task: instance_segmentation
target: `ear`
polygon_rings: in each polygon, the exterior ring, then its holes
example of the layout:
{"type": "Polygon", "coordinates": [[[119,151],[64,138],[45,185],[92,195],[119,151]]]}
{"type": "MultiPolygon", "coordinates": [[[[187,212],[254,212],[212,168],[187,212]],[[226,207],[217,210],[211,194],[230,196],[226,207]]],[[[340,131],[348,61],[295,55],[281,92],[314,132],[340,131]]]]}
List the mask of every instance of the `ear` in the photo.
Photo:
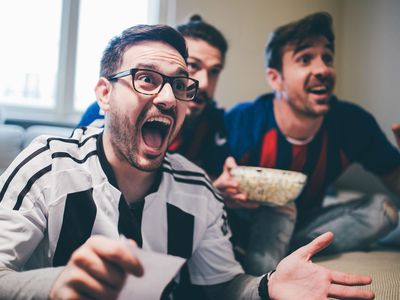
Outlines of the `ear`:
{"type": "Polygon", "coordinates": [[[266,76],[268,84],[270,85],[273,90],[278,92],[282,90],[283,84],[282,76],[280,72],[276,69],[272,68],[267,68],[266,72],[266,76]]]}
{"type": "Polygon", "coordinates": [[[101,77],[98,81],[95,87],[95,92],[97,101],[100,107],[104,112],[108,112],[109,110],[110,97],[112,88],[112,85],[109,80],[108,81],[105,77],[101,77]]]}

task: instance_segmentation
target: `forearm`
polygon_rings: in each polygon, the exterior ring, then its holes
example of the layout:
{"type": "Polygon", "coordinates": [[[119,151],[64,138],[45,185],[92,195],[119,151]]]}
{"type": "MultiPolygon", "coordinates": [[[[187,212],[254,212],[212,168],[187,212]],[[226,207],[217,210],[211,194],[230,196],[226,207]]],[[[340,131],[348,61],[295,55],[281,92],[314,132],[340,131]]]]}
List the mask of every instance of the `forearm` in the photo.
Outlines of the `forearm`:
{"type": "Polygon", "coordinates": [[[249,300],[263,300],[259,295],[259,288],[260,282],[262,277],[255,277],[250,275],[242,274],[237,276],[228,282],[216,285],[204,287],[205,292],[210,299],[236,300],[244,299],[249,300]]]}
{"type": "Polygon", "coordinates": [[[6,268],[0,268],[0,300],[12,299],[14,300],[47,299],[52,286],[58,276],[63,269],[63,267],[56,268],[47,268],[21,272],[17,272],[6,268]]]}

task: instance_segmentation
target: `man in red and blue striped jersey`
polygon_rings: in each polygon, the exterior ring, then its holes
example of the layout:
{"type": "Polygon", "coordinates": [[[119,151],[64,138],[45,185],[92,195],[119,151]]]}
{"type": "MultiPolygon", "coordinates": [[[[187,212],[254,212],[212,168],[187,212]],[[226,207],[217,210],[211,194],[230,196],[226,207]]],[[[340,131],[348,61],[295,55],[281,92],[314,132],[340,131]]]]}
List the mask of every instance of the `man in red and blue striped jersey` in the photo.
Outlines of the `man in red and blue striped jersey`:
{"type": "Polygon", "coordinates": [[[363,248],[391,231],[398,223],[398,212],[392,201],[384,197],[365,197],[352,202],[331,207],[322,207],[322,201],[328,187],[353,163],[358,163],[379,177],[391,190],[400,195],[400,153],[387,139],[372,115],[357,105],[339,100],[333,93],[336,76],[334,65],[334,36],[331,16],[326,13],[315,13],[300,20],[280,27],[272,34],[266,48],[267,79],[275,92],[260,96],[253,102],[240,103],[227,113],[228,141],[236,161],[240,164],[305,172],[309,179],[304,189],[293,205],[278,208],[260,207],[254,210],[232,210],[232,222],[234,233],[239,240],[242,234],[246,240],[240,240],[245,248],[244,267],[249,273],[258,274],[275,267],[279,259],[296,247],[302,245],[322,232],[329,230],[335,233],[335,240],[326,253],[346,251],[363,248]],[[242,229],[248,227],[249,232],[242,229]]]}

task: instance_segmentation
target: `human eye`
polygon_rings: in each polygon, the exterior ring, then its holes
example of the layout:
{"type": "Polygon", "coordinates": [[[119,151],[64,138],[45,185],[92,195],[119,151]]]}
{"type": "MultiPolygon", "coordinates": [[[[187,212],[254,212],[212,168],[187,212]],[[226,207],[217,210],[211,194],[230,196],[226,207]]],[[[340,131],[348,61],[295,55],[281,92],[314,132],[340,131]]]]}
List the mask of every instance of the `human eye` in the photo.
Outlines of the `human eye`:
{"type": "Polygon", "coordinates": [[[174,84],[174,90],[177,91],[181,92],[186,90],[187,84],[187,79],[183,77],[177,77],[179,78],[175,78],[174,81],[173,86],[174,84]]]}
{"type": "Polygon", "coordinates": [[[154,75],[149,73],[141,73],[136,76],[135,80],[141,82],[148,84],[154,83],[155,82],[154,77],[154,75]]]}
{"type": "Polygon", "coordinates": [[[188,72],[192,74],[196,72],[200,69],[200,65],[198,63],[194,62],[188,62],[188,72]]]}
{"type": "Polygon", "coordinates": [[[312,55],[310,54],[303,54],[299,56],[297,60],[301,65],[307,65],[311,62],[312,58],[312,55]]]}
{"type": "Polygon", "coordinates": [[[162,76],[157,73],[150,71],[140,71],[135,74],[134,82],[135,86],[135,87],[141,90],[148,91],[153,91],[153,90],[158,88],[160,85],[162,81],[162,76]]]}
{"type": "Polygon", "coordinates": [[[333,65],[334,61],[334,56],[332,54],[328,53],[326,54],[324,54],[322,58],[326,65],[331,66],[333,65]]]}
{"type": "Polygon", "coordinates": [[[219,76],[221,72],[221,68],[212,68],[209,72],[210,75],[214,77],[218,77],[219,76]]]}

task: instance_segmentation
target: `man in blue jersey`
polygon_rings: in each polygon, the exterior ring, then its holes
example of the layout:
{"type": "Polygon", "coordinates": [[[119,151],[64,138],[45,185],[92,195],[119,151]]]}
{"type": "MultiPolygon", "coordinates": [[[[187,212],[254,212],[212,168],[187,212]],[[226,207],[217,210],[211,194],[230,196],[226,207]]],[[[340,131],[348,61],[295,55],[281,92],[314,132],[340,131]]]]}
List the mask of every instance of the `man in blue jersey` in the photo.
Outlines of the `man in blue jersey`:
{"type": "MultiPolygon", "coordinates": [[[[181,130],[169,147],[170,152],[181,154],[204,169],[210,177],[215,178],[222,172],[223,163],[228,153],[228,147],[223,122],[224,110],[218,107],[214,97],[220,74],[224,66],[226,53],[228,49],[228,45],[224,36],[218,29],[206,22],[198,15],[193,15],[188,22],[178,25],[177,29],[184,37],[189,51],[188,64],[189,75],[199,81],[199,88],[195,100],[190,102],[187,109],[184,123],[181,130]]],[[[101,111],[97,102],[93,102],[87,109],[79,122],[78,126],[92,126],[101,127],[104,123],[104,115],[101,111]]]]}
{"type": "MultiPolygon", "coordinates": [[[[101,75],[95,87],[96,96],[105,115],[104,129],[91,127],[76,129],[71,138],[40,136],[20,154],[0,178],[0,299],[117,299],[128,274],[140,276],[146,271],[139,260],[118,237],[123,234],[145,250],[180,256],[187,260],[180,273],[164,292],[165,299],[252,299],[324,299],[328,297],[373,299],[373,292],[350,285],[364,285],[371,282],[371,278],[332,271],[312,263],[310,259],[316,253],[329,245],[333,238],[332,233],[325,233],[283,260],[273,273],[257,277],[246,275],[234,258],[223,204],[204,171],[180,155],[167,153],[168,147],[183,123],[188,103],[195,98],[198,82],[188,75],[186,43],[182,36],[172,28],[164,25],[140,25],[128,29],[112,39],[104,52],[101,64],[101,75]]],[[[149,272],[147,276],[159,276],[149,272]]]]}
{"type": "Polygon", "coordinates": [[[364,248],[395,228],[398,221],[398,212],[393,202],[385,197],[365,197],[356,201],[331,207],[322,207],[322,201],[328,187],[353,163],[358,163],[379,177],[383,183],[400,196],[400,153],[387,139],[372,115],[356,105],[338,99],[333,93],[336,76],[334,65],[334,36],[331,16],[326,13],[315,13],[295,22],[280,27],[273,32],[266,46],[267,79],[275,93],[261,95],[254,102],[240,103],[227,113],[226,124],[228,131],[228,141],[235,159],[239,164],[282,169],[303,172],[308,176],[307,184],[295,204],[277,208],[261,207],[254,210],[232,210],[231,216],[234,236],[245,250],[244,264],[245,270],[253,274],[262,274],[265,270],[275,267],[279,260],[295,248],[306,243],[326,230],[334,231],[336,239],[326,253],[333,253],[364,248]]]}

